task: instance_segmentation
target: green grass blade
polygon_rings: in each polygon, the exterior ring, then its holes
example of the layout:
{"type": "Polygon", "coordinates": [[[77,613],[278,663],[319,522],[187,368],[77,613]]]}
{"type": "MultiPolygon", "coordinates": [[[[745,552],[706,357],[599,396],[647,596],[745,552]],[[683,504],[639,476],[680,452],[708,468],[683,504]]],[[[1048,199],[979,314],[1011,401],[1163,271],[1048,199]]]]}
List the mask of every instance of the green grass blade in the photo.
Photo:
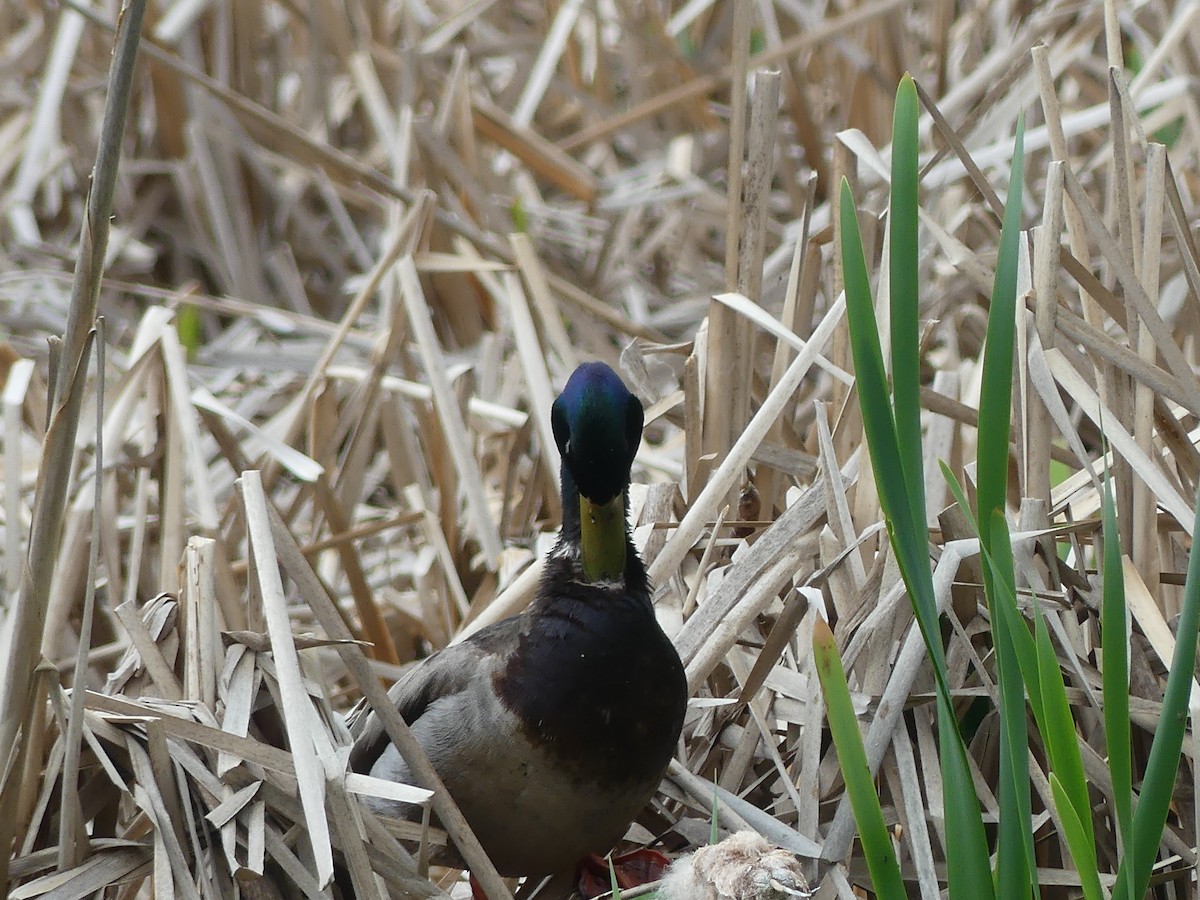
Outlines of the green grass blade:
{"type": "Polygon", "coordinates": [[[905,900],[907,895],[872,778],[842,664],[832,632],[823,620],[817,619],[813,629],[812,646],[819,680],[825,700],[827,717],[851,804],[874,891],[881,900],[905,900]]]}
{"type": "MultiPolygon", "coordinates": [[[[877,474],[898,463],[898,450],[894,422],[888,398],[888,387],[866,261],[857,220],[857,212],[847,180],[843,177],[840,194],[841,250],[851,348],[855,367],[856,381],[869,451],[877,474]]],[[[880,501],[886,518],[892,521],[895,510],[891,507],[901,499],[892,491],[884,490],[881,484],[880,501]]]]}
{"type": "Polygon", "coordinates": [[[1049,781],[1062,826],[1064,836],[1077,865],[1085,900],[1103,900],[1104,895],[1100,883],[1095,849],[1090,827],[1085,828],[1082,822],[1090,820],[1090,815],[1081,820],[1077,814],[1062,784],[1055,773],[1050,772],[1049,781]]]}
{"type": "Polygon", "coordinates": [[[987,839],[980,809],[966,754],[952,704],[940,690],[937,694],[937,716],[947,844],[946,852],[948,889],[951,900],[992,900],[995,896],[987,839]]]}
{"type": "MultiPolygon", "coordinates": [[[[1118,828],[1125,854],[1129,854],[1133,839],[1131,736],[1129,713],[1129,666],[1126,619],[1127,615],[1115,503],[1112,493],[1111,475],[1106,474],[1102,509],[1103,535],[1101,630],[1102,650],[1102,686],[1105,732],[1118,828]]],[[[1132,900],[1133,893],[1125,896],[1132,900]]]]}
{"type": "MultiPolygon", "coordinates": [[[[1040,608],[1034,607],[1035,634],[1031,636],[1016,606],[1010,541],[1005,524],[995,512],[996,520],[993,527],[994,552],[990,553],[981,546],[981,552],[998,595],[994,607],[993,633],[1002,633],[1011,641],[1013,653],[1020,667],[1029,695],[1029,702],[1045,744],[1051,772],[1056,774],[1063,789],[1062,798],[1070,803],[1071,810],[1060,810],[1061,815],[1074,814],[1088,839],[1088,847],[1094,845],[1088,790],[1072,714],[1066,693],[1065,684],[1040,608]]],[[[954,498],[977,536],[978,530],[962,488],[946,465],[942,463],[943,474],[954,498]]],[[[1081,875],[1086,877],[1089,865],[1095,866],[1093,851],[1089,858],[1075,858],[1081,875]]],[[[1015,768],[1017,764],[1015,757],[1009,763],[1015,768]]]]}
{"type": "Polygon", "coordinates": [[[978,523],[982,549],[991,553],[996,568],[984,567],[984,588],[989,606],[996,659],[1000,728],[1000,821],[997,852],[998,894],[1005,898],[1027,898],[1037,889],[1033,858],[1030,789],[1027,760],[1028,740],[1024,679],[1016,645],[1029,635],[1015,608],[1015,579],[1004,511],[1007,492],[1016,307],[1016,287],[1020,233],[1023,165],[1023,120],[1019,118],[988,322],[981,389],[977,458],[978,523]]]}
{"type": "Polygon", "coordinates": [[[718,778],[714,776],[713,783],[713,793],[712,808],[710,824],[710,845],[716,845],[719,841],[719,828],[718,824],[719,808],[718,778]]]}
{"type": "Polygon", "coordinates": [[[894,416],[901,471],[904,477],[909,504],[906,509],[915,529],[924,531],[926,523],[920,409],[918,207],[918,97],[912,77],[906,73],[897,90],[893,123],[891,192],[889,205],[891,334],[894,416]]]}
{"type": "MultiPolygon", "coordinates": [[[[1200,631],[1200,539],[1192,542],[1181,611],[1176,634],[1176,644],[1169,671],[1160,722],[1155,733],[1138,803],[1133,815],[1133,841],[1122,862],[1113,896],[1141,897],[1145,895],[1172,798],[1188,716],[1188,709],[1197,653],[1197,638],[1200,631]]],[[[1200,497],[1198,497],[1193,534],[1200,537],[1200,497]]]]}
{"type": "Polygon", "coordinates": [[[947,804],[947,879],[952,900],[989,900],[994,896],[987,841],[982,816],[952,704],[929,563],[927,535],[923,515],[919,522],[910,513],[909,487],[901,472],[901,459],[865,259],[853,199],[845,179],[840,194],[841,246],[851,348],[855,365],[857,387],[866,436],[886,525],[933,667],[937,688],[940,761],[947,796],[956,800],[947,804]]]}
{"type": "Polygon", "coordinates": [[[1015,643],[1028,638],[1028,632],[1016,609],[1013,562],[1007,527],[1002,510],[992,510],[991,543],[992,574],[988,580],[993,639],[996,653],[1000,730],[1000,756],[999,791],[1000,813],[997,852],[998,896],[1005,898],[1028,898],[1037,890],[1033,855],[1025,684],[1015,643]]]}
{"type": "Polygon", "coordinates": [[[621,889],[618,882],[611,853],[606,858],[610,876],[610,888],[612,900],[621,900],[621,889]]]}
{"type": "Polygon", "coordinates": [[[977,463],[979,524],[984,542],[988,546],[992,510],[1004,510],[1007,488],[1016,309],[1016,296],[1023,174],[1023,115],[1018,118],[1015,145],[988,322],[981,389],[977,463]]]}
{"type": "Polygon", "coordinates": [[[841,250],[851,348],[866,437],[885,523],[933,668],[937,687],[940,760],[947,802],[947,879],[952,900],[990,900],[994,895],[987,840],[966,752],[958,728],[951,697],[930,565],[924,502],[919,399],[920,386],[918,330],[916,199],[917,195],[915,87],[907,78],[898,91],[893,153],[896,157],[890,227],[892,231],[892,287],[893,384],[889,385],[883,361],[879,331],[853,198],[844,179],[840,191],[841,250]]]}
{"type": "Polygon", "coordinates": [[[908,510],[911,501],[907,483],[902,474],[902,463],[890,399],[890,389],[885,371],[866,263],[853,200],[848,183],[843,179],[840,198],[842,260],[851,348],[866,439],[876,479],[881,506],[897,556],[917,614],[918,622],[931,653],[936,675],[945,687],[945,661],[936,624],[937,615],[928,560],[927,536],[923,520],[918,534],[908,510]]]}
{"type": "MultiPolygon", "coordinates": [[[[1058,779],[1078,818],[1089,846],[1094,848],[1094,834],[1087,780],[1079,748],[1079,740],[1059,663],[1040,607],[1035,600],[1034,609],[1035,638],[1038,662],[1040,702],[1043,712],[1037,723],[1045,741],[1051,769],[1058,779]]],[[[1076,857],[1076,863],[1082,873],[1085,861],[1076,857]]]]}

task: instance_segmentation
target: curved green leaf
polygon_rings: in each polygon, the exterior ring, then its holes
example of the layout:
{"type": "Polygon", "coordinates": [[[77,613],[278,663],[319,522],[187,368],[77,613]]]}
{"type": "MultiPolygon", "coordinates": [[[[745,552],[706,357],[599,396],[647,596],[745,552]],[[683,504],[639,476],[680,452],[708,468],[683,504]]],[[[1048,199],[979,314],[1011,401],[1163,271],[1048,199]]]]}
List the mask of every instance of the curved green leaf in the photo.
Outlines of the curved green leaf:
{"type": "MultiPolygon", "coordinates": [[[[1113,896],[1143,897],[1146,891],[1172,799],[1186,725],[1197,652],[1197,638],[1200,633],[1200,541],[1192,541],[1181,612],[1176,633],[1176,644],[1169,671],[1160,722],[1155,733],[1138,803],[1133,815],[1133,840],[1120,867],[1113,896]]],[[[1198,498],[1193,534],[1200,536],[1200,495],[1198,498]]]]}
{"type": "Polygon", "coordinates": [[[872,778],[844,671],[833,634],[824,620],[818,618],[813,628],[812,644],[814,660],[825,701],[828,721],[858,829],[860,839],[874,890],[881,900],[905,900],[907,894],[872,778]]]}
{"type": "Polygon", "coordinates": [[[889,207],[889,293],[892,314],[890,320],[894,416],[900,467],[909,500],[906,510],[912,521],[912,529],[923,531],[926,526],[920,406],[918,203],[919,183],[918,152],[918,95],[911,75],[905,74],[897,90],[893,121],[891,191],[889,207]]]}
{"type": "Polygon", "coordinates": [[[1100,884],[1095,847],[1090,827],[1085,827],[1082,823],[1090,820],[1090,814],[1083,819],[1078,816],[1062,784],[1055,773],[1051,772],[1049,778],[1052,793],[1062,826],[1064,836],[1077,865],[1085,900],[1103,900],[1104,895],[1100,884]]]}
{"type": "MultiPolygon", "coordinates": [[[[1102,688],[1105,730],[1109,769],[1112,779],[1116,817],[1122,846],[1128,854],[1133,845],[1132,776],[1131,735],[1129,712],[1129,670],[1127,614],[1115,503],[1112,492],[1111,474],[1106,472],[1102,510],[1103,530],[1101,636],[1102,648],[1102,688]]],[[[1131,900],[1134,896],[1131,891],[1125,895],[1131,900]]]]}

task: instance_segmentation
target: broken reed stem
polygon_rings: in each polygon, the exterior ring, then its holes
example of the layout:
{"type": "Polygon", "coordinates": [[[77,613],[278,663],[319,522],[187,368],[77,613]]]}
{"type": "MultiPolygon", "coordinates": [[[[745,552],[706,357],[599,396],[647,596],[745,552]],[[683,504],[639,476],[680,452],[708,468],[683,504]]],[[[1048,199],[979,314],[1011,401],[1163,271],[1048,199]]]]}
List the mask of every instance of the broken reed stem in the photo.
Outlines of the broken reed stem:
{"type": "Polygon", "coordinates": [[[766,230],[774,169],[781,76],[780,70],[759,70],[755,75],[749,131],[747,166],[737,220],[740,224],[739,252],[736,267],[736,290],[757,303],[761,303],[766,230]]]}
{"type": "MultiPolygon", "coordinates": [[[[747,329],[738,315],[715,300],[709,300],[707,346],[708,364],[702,398],[702,449],[706,457],[716,458],[725,453],[733,442],[733,436],[744,422],[738,422],[737,396],[740,385],[731,383],[731,373],[739,372],[739,346],[747,329]]],[[[732,34],[732,78],[730,90],[729,142],[725,215],[725,243],[724,276],[726,291],[734,291],[737,285],[743,203],[742,188],[745,149],[746,79],[753,6],[746,0],[735,0],[732,34]]],[[[697,469],[698,485],[689,485],[689,491],[694,497],[698,486],[708,481],[711,466],[703,463],[697,469]]]]}
{"type": "MultiPolygon", "coordinates": [[[[747,171],[742,183],[738,217],[740,221],[736,281],[737,291],[761,306],[766,230],[774,169],[781,76],[780,70],[760,70],[755,73],[753,98],[748,129],[747,171]]],[[[735,338],[735,358],[736,364],[732,394],[729,398],[732,411],[733,434],[739,433],[749,419],[751,404],[753,359],[757,335],[740,317],[735,338]]]]}
{"type": "MultiPolygon", "coordinates": [[[[729,148],[727,170],[725,267],[725,283],[727,291],[736,290],[740,247],[739,242],[742,198],[743,164],[745,152],[746,86],[747,65],[753,8],[747,0],[735,0],[732,46],[732,73],[729,130],[729,148]]],[[[710,308],[710,319],[714,312],[710,308]]]]}
{"type": "Polygon", "coordinates": [[[109,233],[109,222],[136,55],[147,0],[135,0],[120,13],[96,161],[86,202],[80,244],[62,350],[55,378],[58,391],[44,445],[35,500],[26,571],[15,614],[9,664],[9,680],[0,712],[0,747],[12,748],[14,764],[10,770],[9,790],[0,791],[0,886],[7,886],[12,841],[17,825],[14,819],[16,794],[11,781],[22,769],[28,736],[20,728],[27,719],[32,675],[39,658],[51,582],[57,559],[85,375],[87,345],[91,338],[109,233]]]}

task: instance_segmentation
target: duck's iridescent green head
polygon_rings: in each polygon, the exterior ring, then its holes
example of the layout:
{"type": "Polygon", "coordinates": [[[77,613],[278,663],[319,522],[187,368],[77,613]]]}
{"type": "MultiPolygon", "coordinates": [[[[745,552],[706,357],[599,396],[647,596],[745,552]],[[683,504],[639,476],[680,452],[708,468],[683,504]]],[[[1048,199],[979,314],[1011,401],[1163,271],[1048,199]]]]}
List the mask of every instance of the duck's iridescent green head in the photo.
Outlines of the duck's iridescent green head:
{"type": "Polygon", "coordinates": [[[568,478],[578,492],[581,539],[581,554],[585,575],[594,580],[617,578],[624,572],[626,557],[626,531],[624,497],[630,478],[630,469],[641,439],[644,414],[640,403],[611,368],[599,361],[578,366],[552,407],[551,416],[553,431],[563,461],[564,501],[570,503],[568,478]]]}
{"type": "Polygon", "coordinates": [[[610,367],[600,361],[580,365],[571,376],[562,393],[553,404],[551,416],[554,435],[564,463],[580,493],[596,504],[604,504],[623,493],[629,482],[631,465],[641,439],[644,413],[639,402],[610,367]]]}

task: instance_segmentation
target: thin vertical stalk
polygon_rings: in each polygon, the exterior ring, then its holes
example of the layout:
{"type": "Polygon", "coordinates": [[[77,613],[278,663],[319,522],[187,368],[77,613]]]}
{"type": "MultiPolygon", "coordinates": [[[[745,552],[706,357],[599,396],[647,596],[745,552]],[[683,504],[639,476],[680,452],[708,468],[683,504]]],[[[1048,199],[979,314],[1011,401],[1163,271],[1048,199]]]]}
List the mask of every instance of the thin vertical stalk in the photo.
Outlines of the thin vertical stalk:
{"type": "Polygon", "coordinates": [[[132,0],[120,13],[97,154],[86,202],[79,249],[62,349],[54,377],[56,400],[45,439],[34,506],[27,566],[14,618],[7,687],[0,711],[0,747],[11,747],[14,760],[9,782],[0,793],[0,886],[7,886],[10,853],[15,829],[16,779],[24,764],[24,752],[29,737],[20,727],[27,719],[33,673],[39,659],[52,575],[57,562],[73,452],[81,406],[88,345],[97,306],[110,227],[109,222],[141,28],[146,6],[145,0],[132,0]]]}

